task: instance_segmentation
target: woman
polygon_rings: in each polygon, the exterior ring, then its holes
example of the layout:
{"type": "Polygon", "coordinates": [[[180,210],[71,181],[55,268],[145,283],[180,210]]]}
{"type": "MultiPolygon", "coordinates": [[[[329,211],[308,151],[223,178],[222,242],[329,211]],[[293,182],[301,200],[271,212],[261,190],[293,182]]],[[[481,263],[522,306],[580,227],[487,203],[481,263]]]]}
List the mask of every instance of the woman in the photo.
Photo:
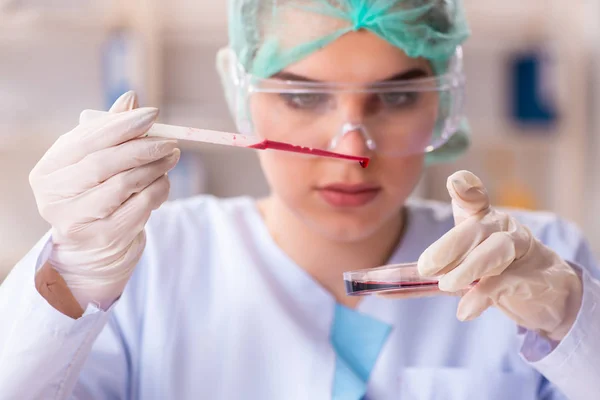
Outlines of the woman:
{"type": "Polygon", "coordinates": [[[456,156],[467,146],[461,117],[462,73],[459,47],[467,35],[460,3],[441,1],[263,1],[231,0],[230,47],[219,54],[218,62],[228,99],[240,131],[275,140],[372,158],[369,168],[345,161],[261,151],[260,161],[271,188],[269,197],[256,202],[248,198],[222,200],[207,196],[166,204],[169,171],[177,162],[180,153],[173,141],[142,137],[157,117],[158,109],[138,108],[135,94],[127,93],[113,105],[110,116],[86,121],[60,138],[31,172],[31,183],[42,216],[53,226],[51,232],[16,266],[0,291],[0,398],[5,399],[247,399],[560,399],[597,399],[600,395],[600,323],[600,282],[592,276],[599,272],[582,236],[570,225],[548,214],[500,212],[491,208],[482,182],[464,170],[447,180],[452,204],[407,201],[426,164],[456,156]],[[445,296],[415,297],[396,295],[359,298],[346,296],[342,272],[417,259],[422,276],[437,276],[445,296]]]}

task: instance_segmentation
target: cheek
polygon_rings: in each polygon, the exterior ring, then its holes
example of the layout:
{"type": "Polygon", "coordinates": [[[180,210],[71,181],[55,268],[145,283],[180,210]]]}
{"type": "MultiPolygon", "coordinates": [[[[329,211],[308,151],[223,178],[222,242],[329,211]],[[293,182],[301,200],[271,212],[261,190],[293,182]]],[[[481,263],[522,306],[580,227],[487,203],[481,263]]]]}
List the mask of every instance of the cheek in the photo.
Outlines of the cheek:
{"type": "Polygon", "coordinates": [[[412,192],[418,183],[424,170],[424,155],[419,154],[413,156],[398,158],[384,158],[380,160],[380,165],[379,176],[383,185],[388,193],[394,198],[395,202],[403,204],[406,199],[412,192]]]}
{"type": "Polygon", "coordinates": [[[276,124],[273,120],[273,113],[267,102],[260,96],[253,95],[249,100],[249,109],[252,122],[254,129],[254,133],[264,138],[265,138],[265,132],[269,132],[275,129],[276,124]]]}
{"type": "Polygon", "coordinates": [[[272,151],[260,151],[259,158],[263,172],[272,191],[278,194],[279,196],[288,198],[296,196],[306,189],[308,184],[312,181],[312,164],[309,159],[285,153],[272,151]]]}
{"type": "MultiPolygon", "coordinates": [[[[310,181],[311,172],[310,160],[296,155],[287,153],[267,150],[258,152],[260,162],[263,172],[272,191],[278,194],[280,197],[292,199],[298,195],[303,187],[306,187],[306,183],[310,181]],[[302,181],[303,185],[297,183],[302,181]]],[[[267,97],[255,96],[250,101],[252,120],[256,134],[263,138],[274,140],[282,140],[278,136],[281,129],[281,125],[277,120],[277,109],[267,97]]]]}
{"type": "Polygon", "coordinates": [[[286,127],[290,122],[282,119],[282,115],[287,115],[281,104],[273,94],[255,94],[250,98],[249,107],[252,122],[254,129],[254,133],[258,135],[262,138],[273,140],[283,140],[286,133],[286,127]]]}

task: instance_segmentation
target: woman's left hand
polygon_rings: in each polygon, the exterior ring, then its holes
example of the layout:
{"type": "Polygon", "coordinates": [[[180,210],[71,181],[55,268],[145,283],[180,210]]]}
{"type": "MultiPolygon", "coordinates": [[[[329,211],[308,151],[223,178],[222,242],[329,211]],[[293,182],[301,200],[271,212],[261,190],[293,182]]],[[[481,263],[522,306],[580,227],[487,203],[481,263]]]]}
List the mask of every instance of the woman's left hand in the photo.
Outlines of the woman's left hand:
{"type": "Polygon", "coordinates": [[[529,229],[507,214],[490,208],[488,195],[479,178],[467,171],[460,171],[449,177],[447,187],[451,197],[456,226],[427,249],[421,256],[418,262],[419,273],[424,277],[439,277],[439,289],[445,292],[459,292],[479,280],[461,299],[456,316],[463,321],[474,319],[490,306],[495,306],[522,327],[535,331],[553,340],[561,341],[572,327],[581,306],[583,289],[580,276],[568,263],[534,237],[529,229]]]}

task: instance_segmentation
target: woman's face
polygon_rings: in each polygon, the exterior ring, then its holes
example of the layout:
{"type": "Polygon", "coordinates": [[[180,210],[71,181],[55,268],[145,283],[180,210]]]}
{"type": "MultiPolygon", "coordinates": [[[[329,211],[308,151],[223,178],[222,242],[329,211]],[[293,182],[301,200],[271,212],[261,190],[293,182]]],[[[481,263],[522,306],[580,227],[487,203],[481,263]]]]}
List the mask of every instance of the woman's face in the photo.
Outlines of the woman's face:
{"type": "MultiPolygon", "coordinates": [[[[359,129],[338,137],[334,151],[351,155],[372,157],[369,167],[364,170],[358,163],[334,159],[300,156],[294,154],[274,151],[260,152],[261,164],[274,196],[293,213],[318,233],[335,240],[349,242],[367,238],[392,221],[397,221],[402,206],[419,181],[423,169],[424,157],[422,153],[402,157],[387,155],[369,149],[363,133],[359,129]]],[[[372,94],[335,94],[335,106],[318,96],[305,96],[301,98],[285,95],[253,96],[250,101],[250,108],[255,128],[258,134],[269,139],[287,141],[293,144],[305,144],[307,136],[316,143],[328,144],[347,123],[380,126],[384,124],[376,112],[372,94]],[[307,110],[314,113],[317,107],[324,108],[316,115],[309,114],[307,110]]],[[[359,31],[349,33],[278,74],[281,78],[327,82],[340,82],[366,85],[404,75],[420,77],[433,75],[428,61],[409,57],[401,51],[370,32],[359,31]]],[[[421,116],[419,129],[433,131],[437,107],[433,106],[421,116]]],[[[369,132],[379,146],[377,132],[369,132]]]]}

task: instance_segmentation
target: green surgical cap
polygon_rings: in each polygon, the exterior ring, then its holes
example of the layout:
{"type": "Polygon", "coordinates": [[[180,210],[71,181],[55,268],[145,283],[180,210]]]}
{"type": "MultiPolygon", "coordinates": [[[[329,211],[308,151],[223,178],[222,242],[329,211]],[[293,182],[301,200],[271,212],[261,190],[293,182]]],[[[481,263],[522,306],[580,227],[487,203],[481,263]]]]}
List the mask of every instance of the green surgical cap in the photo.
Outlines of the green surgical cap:
{"type": "MultiPolygon", "coordinates": [[[[329,44],[348,32],[361,29],[369,30],[414,58],[422,57],[430,60],[437,74],[443,74],[456,49],[470,36],[461,0],[229,0],[229,46],[236,55],[237,60],[248,73],[261,78],[267,78],[329,44]]],[[[427,155],[427,163],[446,162],[464,151],[469,143],[466,120],[463,126],[445,146],[427,155]]]]}

